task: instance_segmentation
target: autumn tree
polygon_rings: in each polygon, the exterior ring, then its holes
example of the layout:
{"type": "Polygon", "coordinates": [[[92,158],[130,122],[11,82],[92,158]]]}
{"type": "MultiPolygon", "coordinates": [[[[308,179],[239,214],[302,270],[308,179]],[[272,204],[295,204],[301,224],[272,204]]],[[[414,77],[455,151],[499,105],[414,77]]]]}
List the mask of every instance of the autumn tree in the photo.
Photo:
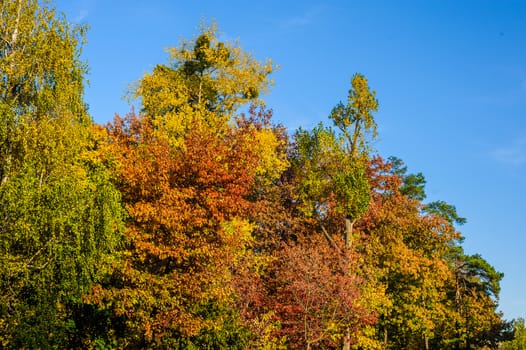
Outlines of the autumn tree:
{"type": "Polygon", "coordinates": [[[372,267],[371,275],[384,285],[388,300],[387,307],[378,310],[379,318],[376,339],[383,339],[383,349],[460,349],[492,347],[507,337],[508,324],[496,310],[501,274],[478,255],[469,256],[464,254],[461,246],[462,238],[454,225],[462,224],[466,220],[457,214],[455,207],[442,201],[426,204],[421,201],[425,196],[423,176],[408,175],[405,166],[397,157],[385,162],[380,158],[374,158],[368,168],[373,200],[369,209],[357,226],[364,234],[362,240],[367,266],[372,267]]]}
{"type": "Polygon", "coordinates": [[[171,66],[160,65],[140,81],[136,92],[142,102],[142,113],[138,116],[132,113],[125,118],[117,118],[108,127],[112,152],[117,172],[116,184],[121,191],[129,218],[126,234],[128,242],[122,262],[107,284],[101,284],[93,290],[90,301],[112,312],[118,346],[144,347],[155,346],[175,348],[184,347],[242,348],[247,342],[247,332],[233,306],[236,298],[232,275],[251,259],[253,240],[253,225],[248,219],[254,210],[253,195],[256,183],[265,184],[280,174],[288,162],[278,151],[281,142],[272,129],[253,112],[247,118],[235,112],[241,104],[256,100],[256,91],[263,92],[269,83],[270,66],[263,65],[236,46],[218,41],[215,29],[205,28],[192,43],[184,42],[180,46],[171,50],[171,66]]]}
{"type": "Polygon", "coordinates": [[[209,27],[202,25],[199,35],[193,40],[183,40],[178,47],[169,48],[169,65],[159,64],[151,72],[142,77],[131,92],[133,97],[140,98],[142,103],[142,111],[147,118],[152,119],[153,126],[170,134],[172,144],[176,144],[196,122],[203,123],[211,128],[218,128],[222,124],[230,122],[239,107],[249,103],[258,104],[264,94],[272,83],[270,76],[277,67],[269,60],[261,63],[235,43],[219,41],[217,27],[213,24],[209,27]]]}
{"type": "Polygon", "coordinates": [[[284,245],[278,256],[279,260],[276,267],[276,276],[280,283],[274,296],[276,303],[275,310],[280,318],[283,329],[282,334],[286,336],[290,348],[310,349],[315,348],[333,348],[338,347],[349,331],[352,336],[349,342],[355,342],[362,328],[375,320],[373,313],[359,303],[362,281],[359,275],[348,273],[356,259],[345,248],[343,241],[339,238],[337,245],[340,252],[334,252],[335,248],[321,235],[311,235],[294,242],[284,245]]]}
{"type": "Polygon", "coordinates": [[[376,137],[376,125],[372,113],[377,110],[378,106],[374,91],[370,91],[367,80],[362,74],[354,74],[348,96],[347,104],[340,103],[331,111],[330,118],[340,132],[339,136],[335,131],[320,124],[310,132],[300,129],[295,136],[297,147],[297,155],[294,161],[299,179],[299,197],[305,204],[309,215],[317,215],[322,217],[327,208],[329,197],[333,197],[337,211],[343,215],[346,227],[344,235],[347,247],[351,245],[352,228],[354,224],[367,209],[369,202],[369,187],[365,172],[368,155],[368,136],[376,137]]]}
{"type": "Polygon", "coordinates": [[[347,148],[352,158],[356,159],[367,154],[370,138],[377,137],[377,125],[372,113],[378,111],[378,100],[375,98],[376,92],[370,90],[366,77],[358,73],[352,77],[351,84],[351,88],[348,93],[347,104],[339,102],[330,114],[330,118],[333,122],[335,126],[339,128],[347,142],[347,148]]]}
{"type": "Polygon", "coordinates": [[[356,272],[358,256],[354,250],[347,249],[341,235],[337,234],[330,235],[327,230],[333,227],[329,220],[324,222],[328,229],[322,228],[317,219],[307,215],[291,191],[295,180],[286,171],[270,192],[260,197],[266,205],[254,217],[257,226],[254,232],[256,237],[264,242],[257,251],[267,254],[259,256],[267,262],[259,267],[259,273],[254,271],[241,281],[240,291],[241,301],[240,309],[260,328],[262,319],[267,321],[263,334],[270,344],[282,344],[282,339],[288,348],[338,348],[345,338],[350,343],[356,343],[364,327],[374,322],[375,316],[364,300],[362,293],[365,282],[356,272]]]}
{"type": "Polygon", "coordinates": [[[447,307],[447,283],[451,275],[446,256],[449,250],[449,244],[458,237],[457,232],[441,218],[422,214],[423,204],[412,195],[402,193],[406,189],[404,181],[392,167],[393,163],[385,162],[379,157],[373,159],[369,167],[369,175],[373,198],[370,208],[358,225],[363,234],[361,239],[366,265],[371,270],[370,274],[384,287],[388,302],[378,310],[379,318],[376,337],[383,342],[382,349],[429,349],[431,339],[435,337],[436,329],[444,320],[447,307]]]}
{"type": "MultiPolygon", "coordinates": [[[[370,197],[368,180],[366,174],[366,165],[369,154],[368,142],[371,137],[376,137],[376,123],[372,114],[379,107],[374,92],[369,89],[367,80],[362,74],[355,74],[351,81],[351,86],[346,104],[340,103],[331,111],[330,118],[340,133],[320,124],[310,132],[300,129],[296,134],[295,139],[297,150],[293,163],[295,173],[298,179],[297,195],[303,204],[305,214],[316,218],[327,240],[332,241],[332,235],[341,234],[344,238],[346,249],[351,249],[353,238],[353,228],[357,220],[366,212],[369,205],[370,197]],[[341,222],[327,229],[329,218],[334,219],[341,222]]],[[[342,339],[345,343],[344,348],[348,349],[350,345],[347,340],[350,335],[350,329],[342,339]]]]}
{"type": "Polygon", "coordinates": [[[3,1],[1,5],[0,80],[0,212],[2,219],[0,230],[0,346],[6,348],[41,348],[64,347],[76,340],[80,324],[75,322],[75,311],[82,306],[81,295],[108,270],[114,252],[120,241],[119,231],[121,214],[119,195],[109,180],[110,174],[98,156],[99,152],[97,129],[92,125],[83,100],[83,78],[86,68],[79,57],[84,28],[71,26],[50,7],[33,0],[3,1]]]}

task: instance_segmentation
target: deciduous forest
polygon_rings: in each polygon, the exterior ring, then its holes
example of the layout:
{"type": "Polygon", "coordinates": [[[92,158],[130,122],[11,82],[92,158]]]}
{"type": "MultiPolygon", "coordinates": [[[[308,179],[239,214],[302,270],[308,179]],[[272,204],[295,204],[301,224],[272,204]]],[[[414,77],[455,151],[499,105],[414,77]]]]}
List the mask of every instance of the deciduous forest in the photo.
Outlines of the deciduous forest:
{"type": "Polygon", "coordinates": [[[82,97],[88,68],[81,56],[86,27],[71,24],[49,4],[34,0],[1,1],[0,85],[0,347],[8,349],[456,349],[525,349],[524,320],[507,321],[498,310],[501,274],[481,256],[465,254],[459,229],[466,220],[447,201],[426,202],[425,175],[409,173],[402,159],[375,154],[377,98],[365,75],[350,72],[348,97],[327,111],[327,119],[312,129],[289,132],[274,118],[263,98],[272,85],[273,61],[260,61],[233,42],[222,41],[214,24],[202,26],[195,36],[170,49],[167,60],[138,79],[129,93],[141,106],[103,126],[95,124],[82,97]]]}

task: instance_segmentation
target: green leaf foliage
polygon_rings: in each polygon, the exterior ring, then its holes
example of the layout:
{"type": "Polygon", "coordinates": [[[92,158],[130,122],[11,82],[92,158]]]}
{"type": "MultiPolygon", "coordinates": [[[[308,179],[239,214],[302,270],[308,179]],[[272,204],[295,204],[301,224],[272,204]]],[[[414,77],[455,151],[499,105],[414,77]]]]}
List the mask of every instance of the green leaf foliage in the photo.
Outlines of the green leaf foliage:
{"type": "Polygon", "coordinates": [[[298,195],[304,205],[305,214],[322,218],[325,214],[331,201],[335,203],[337,211],[347,217],[356,219],[367,210],[369,202],[369,185],[366,177],[364,164],[358,160],[352,158],[345,147],[345,142],[344,138],[337,136],[331,128],[325,127],[321,123],[310,132],[300,129],[295,136],[297,148],[297,155],[293,163],[299,178],[298,195]]]}
{"type": "Polygon", "coordinates": [[[501,349],[506,350],[526,350],[526,332],[525,323],[523,318],[519,318],[513,322],[513,339],[506,341],[502,343],[501,349]]]}
{"type": "Polygon", "coordinates": [[[433,201],[435,202],[428,203],[425,208],[426,212],[437,215],[445,219],[451,224],[463,225],[467,222],[466,218],[461,217],[457,214],[456,207],[447,203],[443,201],[433,201]]]}
{"type": "Polygon", "coordinates": [[[73,28],[52,9],[30,0],[2,2],[2,40],[0,46],[0,182],[0,287],[0,345],[7,348],[40,348],[63,347],[70,343],[77,333],[73,312],[92,283],[103,275],[116,257],[111,255],[119,245],[122,213],[119,194],[110,182],[110,172],[97,158],[97,148],[90,119],[86,112],[83,100],[83,77],[85,67],[78,57],[83,28],[73,28]]]}

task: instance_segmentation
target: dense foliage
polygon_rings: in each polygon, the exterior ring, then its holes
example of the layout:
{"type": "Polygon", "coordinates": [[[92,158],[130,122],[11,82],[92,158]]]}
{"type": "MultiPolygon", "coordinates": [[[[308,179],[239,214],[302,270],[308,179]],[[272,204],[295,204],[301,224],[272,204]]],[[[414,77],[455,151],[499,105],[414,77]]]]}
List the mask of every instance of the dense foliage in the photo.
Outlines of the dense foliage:
{"type": "Polygon", "coordinates": [[[479,255],[466,255],[458,227],[465,222],[453,206],[442,201],[426,203],[424,175],[407,173],[406,165],[396,157],[385,159],[373,153],[371,145],[378,131],[374,116],[379,104],[364,75],[353,75],[347,101],[338,103],[327,115],[332,126],[321,123],[311,130],[301,129],[289,136],[273,119],[261,98],[272,83],[273,62],[260,62],[236,44],[221,41],[215,26],[202,28],[197,37],[169,50],[169,64],[160,64],[138,81],[130,95],[140,100],[141,110],[115,119],[105,127],[92,123],[83,100],[85,65],[79,58],[84,28],[71,26],[49,6],[34,0],[16,0],[1,3],[0,84],[0,348],[237,349],[524,349],[524,320],[508,323],[497,310],[502,275],[479,255]]]}

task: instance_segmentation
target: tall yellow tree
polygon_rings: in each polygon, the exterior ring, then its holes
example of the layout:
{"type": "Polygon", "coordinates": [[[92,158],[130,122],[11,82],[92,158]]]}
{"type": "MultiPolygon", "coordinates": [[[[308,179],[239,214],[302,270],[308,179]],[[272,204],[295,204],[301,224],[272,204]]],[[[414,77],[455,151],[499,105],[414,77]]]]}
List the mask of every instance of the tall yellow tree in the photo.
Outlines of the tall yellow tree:
{"type": "Polygon", "coordinates": [[[121,347],[241,348],[246,343],[247,333],[232,307],[236,295],[232,284],[233,274],[252,252],[252,225],[248,220],[255,208],[251,196],[257,183],[265,184],[274,179],[286,165],[285,155],[278,152],[281,142],[270,126],[258,117],[254,109],[249,117],[240,116],[237,109],[244,103],[257,102],[256,91],[264,91],[270,82],[268,75],[272,70],[271,64],[261,64],[236,46],[218,41],[214,28],[203,30],[194,41],[170,50],[171,66],[160,65],[140,80],[136,93],[142,102],[142,113],[117,119],[109,126],[111,146],[117,167],[117,185],[122,194],[129,217],[126,234],[128,240],[122,263],[113,275],[109,285],[102,284],[92,291],[91,302],[108,308],[116,321],[114,330],[121,347]]]}
{"type": "Polygon", "coordinates": [[[160,64],[155,67],[152,73],[146,74],[132,90],[132,96],[140,98],[142,103],[142,111],[147,118],[151,119],[155,127],[170,134],[172,144],[177,144],[178,140],[186,134],[190,127],[195,127],[197,122],[212,128],[216,128],[230,121],[240,106],[250,103],[255,104],[262,102],[260,98],[268,89],[272,82],[270,75],[276,68],[272,61],[260,62],[235,43],[220,41],[216,25],[202,26],[199,34],[195,39],[182,41],[179,46],[168,49],[169,65],[160,64]]]}
{"type": "Polygon", "coordinates": [[[2,221],[0,230],[0,347],[15,348],[39,348],[64,347],[72,342],[80,324],[75,322],[74,310],[81,306],[81,295],[106,271],[112,253],[120,241],[119,226],[121,212],[118,194],[109,180],[110,175],[97,156],[97,141],[83,99],[83,88],[86,66],[80,59],[80,46],[85,28],[72,26],[47,3],[43,5],[37,0],[1,1],[0,8],[0,214],[2,221]]]}

